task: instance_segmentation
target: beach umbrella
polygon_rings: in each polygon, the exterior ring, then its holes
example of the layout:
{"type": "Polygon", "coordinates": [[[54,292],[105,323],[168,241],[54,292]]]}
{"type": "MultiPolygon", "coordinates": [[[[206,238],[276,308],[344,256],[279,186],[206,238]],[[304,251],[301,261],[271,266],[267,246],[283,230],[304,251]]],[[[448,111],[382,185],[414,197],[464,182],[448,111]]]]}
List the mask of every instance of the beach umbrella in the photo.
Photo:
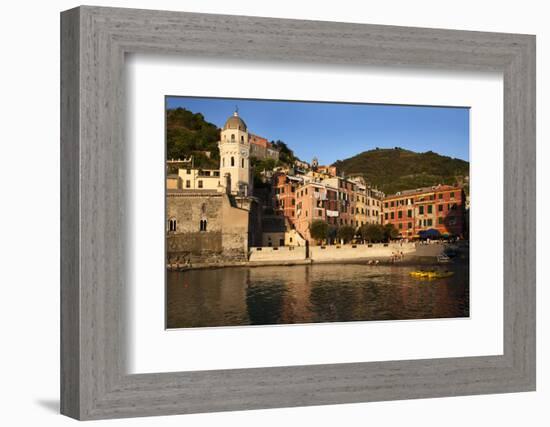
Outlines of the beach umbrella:
{"type": "Polygon", "coordinates": [[[441,233],[436,229],[435,229],[431,228],[433,229],[424,230],[420,231],[419,234],[421,239],[435,239],[441,237],[441,233]]]}

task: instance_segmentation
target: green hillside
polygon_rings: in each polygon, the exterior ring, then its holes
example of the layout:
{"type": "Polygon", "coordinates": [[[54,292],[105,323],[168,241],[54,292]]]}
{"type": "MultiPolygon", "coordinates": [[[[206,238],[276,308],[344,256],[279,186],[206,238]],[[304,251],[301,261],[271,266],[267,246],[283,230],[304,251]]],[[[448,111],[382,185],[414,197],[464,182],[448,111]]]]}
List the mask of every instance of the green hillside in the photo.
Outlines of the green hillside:
{"type": "Polygon", "coordinates": [[[174,109],[168,109],[166,113],[166,125],[167,159],[182,159],[193,155],[194,159],[194,166],[201,168],[217,168],[219,165],[219,152],[217,144],[220,130],[214,124],[207,122],[202,114],[192,112],[183,108],[178,108],[174,109]],[[206,153],[205,152],[210,152],[210,159],[206,153]]]}
{"type": "Polygon", "coordinates": [[[347,175],[361,175],[371,184],[388,194],[407,189],[411,189],[439,184],[450,184],[463,183],[467,188],[469,172],[469,163],[463,160],[440,155],[432,151],[418,153],[397,147],[393,149],[377,149],[366,151],[350,158],[338,161],[334,163],[339,172],[343,172],[347,175]]]}
{"type": "MultiPolygon", "coordinates": [[[[187,158],[192,155],[194,159],[194,166],[200,168],[215,168],[219,167],[219,153],[218,144],[220,129],[215,125],[206,121],[201,113],[194,113],[182,107],[174,109],[168,109],[166,113],[167,145],[167,159],[180,159],[187,158]],[[210,152],[209,157],[205,152],[210,152]]],[[[270,142],[280,151],[280,164],[292,165],[297,158],[289,147],[282,141],[279,140],[270,142]]],[[[253,164],[258,164],[261,171],[265,166],[262,162],[254,159],[253,164]]],[[[268,165],[275,166],[274,162],[267,162],[268,165]]]]}

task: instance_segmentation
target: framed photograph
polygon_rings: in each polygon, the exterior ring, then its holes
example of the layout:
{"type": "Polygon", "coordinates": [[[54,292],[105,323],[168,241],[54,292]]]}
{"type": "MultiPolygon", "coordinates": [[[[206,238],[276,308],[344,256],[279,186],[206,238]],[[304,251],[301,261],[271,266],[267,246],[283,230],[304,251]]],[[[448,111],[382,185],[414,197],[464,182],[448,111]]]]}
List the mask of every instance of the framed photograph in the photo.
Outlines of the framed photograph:
{"type": "Polygon", "coordinates": [[[535,36],[527,35],[397,27],[82,6],[61,14],[61,233],[61,412],[81,420],[314,405],[535,390],[535,36]]]}
{"type": "Polygon", "coordinates": [[[166,96],[166,252],[167,266],[166,313],[168,330],[178,328],[469,317],[469,108],[460,107],[438,107],[244,99],[197,98],[166,96]],[[350,151],[351,157],[337,160],[350,151]],[[347,143],[335,145],[337,139],[347,143]],[[257,122],[259,130],[251,128],[257,122]]]}

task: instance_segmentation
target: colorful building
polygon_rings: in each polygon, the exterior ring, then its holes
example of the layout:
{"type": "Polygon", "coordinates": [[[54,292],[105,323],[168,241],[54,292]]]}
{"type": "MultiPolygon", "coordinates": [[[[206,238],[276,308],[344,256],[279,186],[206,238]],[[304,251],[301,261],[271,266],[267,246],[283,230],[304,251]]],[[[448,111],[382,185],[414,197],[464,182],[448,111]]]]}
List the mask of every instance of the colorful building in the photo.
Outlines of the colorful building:
{"type": "Polygon", "coordinates": [[[294,163],[294,166],[305,173],[305,172],[311,168],[310,164],[304,161],[298,160],[300,159],[296,159],[294,163]]]}
{"type": "Polygon", "coordinates": [[[383,224],[393,224],[403,238],[412,238],[419,237],[419,232],[431,229],[437,230],[442,235],[465,237],[465,194],[461,186],[438,185],[434,186],[402,191],[384,198],[383,203],[383,224]]]}
{"type": "Polygon", "coordinates": [[[302,237],[312,243],[313,241],[310,232],[311,223],[316,220],[321,220],[336,226],[338,219],[338,213],[337,208],[338,204],[337,197],[337,189],[323,182],[310,181],[305,183],[296,190],[296,210],[294,224],[295,229],[299,232],[302,237]]]}
{"type": "Polygon", "coordinates": [[[323,182],[337,190],[337,204],[338,218],[336,222],[338,226],[348,225],[357,227],[355,216],[357,199],[356,195],[357,189],[357,184],[342,177],[332,177],[324,180],[323,182]]]}
{"type": "Polygon", "coordinates": [[[381,224],[381,200],[383,194],[367,185],[362,178],[352,180],[341,177],[329,175],[324,171],[310,171],[303,175],[293,175],[283,172],[276,172],[272,182],[274,214],[284,216],[288,221],[289,226],[312,244],[315,244],[310,234],[310,227],[313,221],[318,220],[325,221],[333,229],[343,226],[351,226],[357,229],[369,223],[381,224]]]}
{"type": "Polygon", "coordinates": [[[250,156],[260,159],[265,159],[270,158],[275,160],[279,160],[279,150],[272,145],[266,138],[253,134],[249,134],[250,148],[250,156]]]}
{"type": "Polygon", "coordinates": [[[220,171],[211,169],[202,169],[180,168],[177,175],[169,175],[167,178],[167,188],[170,189],[199,190],[218,190],[220,183],[220,171]],[[171,184],[175,180],[177,184],[171,184]]]}
{"type": "Polygon", "coordinates": [[[381,199],[385,196],[381,191],[371,188],[366,182],[363,177],[354,177],[348,179],[356,184],[356,190],[353,196],[355,199],[355,208],[354,210],[355,226],[360,227],[367,224],[382,224],[382,219],[381,215],[382,209],[382,204],[381,199]]]}
{"type": "Polygon", "coordinates": [[[293,176],[280,172],[276,172],[272,178],[273,210],[277,215],[281,215],[287,218],[292,223],[294,222],[296,215],[295,216],[296,208],[296,190],[303,182],[302,178],[293,176]]]}
{"type": "Polygon", "coordinates": [[[318,166],[317,168],[317,172],[328,175],[333,177],[337,176],[337,170],[335,166],[318,166]]]}

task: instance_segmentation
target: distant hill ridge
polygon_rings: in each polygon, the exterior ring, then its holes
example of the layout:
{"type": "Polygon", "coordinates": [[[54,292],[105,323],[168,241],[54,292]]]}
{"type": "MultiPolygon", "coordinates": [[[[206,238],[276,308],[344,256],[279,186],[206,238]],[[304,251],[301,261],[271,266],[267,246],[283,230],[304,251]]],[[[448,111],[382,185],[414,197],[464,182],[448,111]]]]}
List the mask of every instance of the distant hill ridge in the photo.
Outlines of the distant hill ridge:
{"type": "Polygon", "coordinates": [[[469,172],[469,162],[460,159],[443,156],[432,151],[421,153],[411,151],[398,147],[388,149],[378,148],[363,152],[347,159],[336,161],[333,165],[337,167],[339,173],[343,172],[347,175],[362,175],[367,182],[388,194],[392,194],[402,190],[411,189],[440,184],[463,184],[468,190],[469,172]]]}
{"type": "MultiPolygon", "coordinates": [[[[469,163],[463,160],[440,155],[431,151],[419,153],[397,147],[392,149],[379,148],[363,152],[344,160],[339,160],[334,163],[339,173],[343,172],[347,175],[361,175],[371,184],[388,194],[403,190],[435,185],[463,183],[468,190],[469,163]]],[[[220,129],[215,125],[205,120],[202,114],[192,112],[183,108],[167,109],[166,120],[167,158],[182,159],[193,154],[195,167],[208,168],[217,168],[219,164],[219,153],[217,145],[220,129]]],[[[290,148],[283,141],[273,141],[281,152],[281,163],[292,165],[296,158],[290,148]]]]}

